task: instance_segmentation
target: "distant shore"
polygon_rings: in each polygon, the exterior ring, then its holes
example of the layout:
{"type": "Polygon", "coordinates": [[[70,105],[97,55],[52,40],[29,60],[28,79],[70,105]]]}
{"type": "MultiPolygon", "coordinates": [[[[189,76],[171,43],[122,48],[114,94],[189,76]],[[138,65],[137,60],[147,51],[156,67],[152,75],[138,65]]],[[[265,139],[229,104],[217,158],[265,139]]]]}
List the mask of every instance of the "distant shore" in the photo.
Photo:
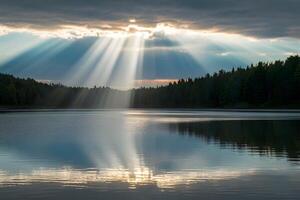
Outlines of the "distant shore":
{"type": "Polygon", "coordinates": [[[131,111],[135,110],[140,111],[167,111],[174,112],[178,111],[183,112],[188,112],[190,111],[195,112],[199,111],[199,112],[203,111],[230,112],[265,112],[284,113],[288,112],[295,113],[300,113],[300,109],[288,109],[284,108],[284,109],[273,108],[267,109],[263,108],[259,109],[255,108],[242,108],[244,109],[236,108],[41,108],[33,107],[35,108],[25,107],[19,108],[13,107],[15,108],[9,107],[0,107],[0,113],[13,112],[50,112],[71,111],[69,112],[76,111],[92,111],[90,112],[97,111],[131,111]]]}
{"type": "Polygon", "coordinates": [[[134,88],[127,90],[120,90],[107,87],[94,87],[90,88],[82,87],[71,87],[60,84],[51,84],[41,83],[32,79],[25,79],[19,78],[6,74],[0,74],[0,109],[6,110],[15,109],[106,109],[122,109],[126,108],[145,109],[201,109],[246,110],[253,109],[260,110],[287,109],[291,110],[300,109],[300,56],[290,56],[285,61],[263,62],[242,68],[234,68],[230,71],[221,70],[212,74],[207,74],[201,77],[181,79],[166,86],[148,87],[134,88]]]}

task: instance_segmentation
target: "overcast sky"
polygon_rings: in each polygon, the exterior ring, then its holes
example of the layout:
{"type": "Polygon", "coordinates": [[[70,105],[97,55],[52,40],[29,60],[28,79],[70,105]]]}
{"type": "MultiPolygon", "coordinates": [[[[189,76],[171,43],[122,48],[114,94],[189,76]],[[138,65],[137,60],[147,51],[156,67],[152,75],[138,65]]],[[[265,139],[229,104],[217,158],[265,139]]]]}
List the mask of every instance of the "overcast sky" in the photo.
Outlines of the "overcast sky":
{"type": "Polygon", "coordinates": [[[38,29],[45,29],[58,28],[62,25],[87,25],[91,27],[100,27],[104,25],[110,25],[112,29],[116,29],[130,18],[135,18],[139,22],[146,25],[151,25],[163,22],[169,22],[179,25],[187,25],[191,28],[202,29],[217,29],[221,31],[240,33],[246,35],[261,37],[300,37],[300,1],[298,0],[21,0],[0,0],[0,24],[14,27],[32,27],[38,29]]]}

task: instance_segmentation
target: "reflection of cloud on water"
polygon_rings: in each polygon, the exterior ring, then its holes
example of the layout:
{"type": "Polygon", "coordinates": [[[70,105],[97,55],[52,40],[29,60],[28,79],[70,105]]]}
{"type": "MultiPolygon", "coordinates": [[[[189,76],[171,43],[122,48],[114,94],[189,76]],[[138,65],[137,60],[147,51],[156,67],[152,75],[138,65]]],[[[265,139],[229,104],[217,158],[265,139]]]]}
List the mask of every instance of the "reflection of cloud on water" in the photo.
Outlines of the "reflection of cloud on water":
{"type": "Polygon", "coordinates": [[[40,169],[27,173],[10,174],[5,171],[0,171],[0,187],[22,185],[29,185],[35,183],[58,183],[72,187],[84,187],[89,185],[87,184],[104,183],[111,183],[118,182],[127,183],[129,188],[133,189],[138,186],[147,185],[155,185],[159,188],[164,189],[170,189],[182,186],[187,186],[196,183],[206,181],[217,181],[237,178],[242,176],[253,175],[255,174],[255,170],[247,170],[243,171],[233,170],[226,170],[220,169],[218,170],[176,171],[158,174],[154,174],[152,170],[146,167],[141,167],[133,170],[121,169],[108,169],[98,170],[94,169],[86,170],[78,170],[70,168],[52,169],[40,169]]]}
{"type": "MultiPolygon", "coordinates": [[[[199,140],[176,133],[192,133],[198,128],[191,123],[180,123],[191,121],[197,113],[188,114],[184,118],[182,113],[178,112],[170,116],[169,111],[161,117],[154,114],[150,116],[128,115],[125,110],[122,114],[118,112],[72,112],[56,114],[27,114],[23,116],[12,116],[6,120],[14,121],[14,127],[3,121],[2,138],[6,145],[2,145],[1,154],[7,155],[0,160],[0,187],[26,184],[43,183],[58,183],[65,186],[84,187],[90,184],[123,183],[131,189],[143,185],[153,185],[163,189],[190,185],[200,182],[213,180],[218,181],[231,179],[256,174],[255,170],[270,169],[274,166],[279,169],[289,168],[283,159],[274,159],[271,155],[262,159],[257,155],[250,155],[246,152],[229,149],[224,149],[213,143],[216,139],[212,138],[212,143],[208,143],[206,139],[218,127],[223,128],[223,126],[208,126],[206,135],[200,130],[204,137],[199,140]],[[23,119],[28,119],[26,124],[23,119]],[[62,166],[70,166],[68,169],[62,166]]],[[[239,127],[249,127],[237,124],[231,128],[234,130],[239,127]]],[[[244,137],[245,131],[237,131],[238,135],[244,137]]],[[[228,134],[229,139],[236,139],[229,136],[234,133],[229,129],[228,134]]],[[[221,128],[220,133],[223,137],[225,132],[221,128]]],[[[209,114],[200,119],[211,118],[209,114]]],[[[226,121],[225,128],[230,128],[226,121]]],[[[250,131],[248,135],[254,135],[250,131]]],[[[291,133],[296,132],[290,129],[291,133]]],[[[232,117],[229,113],[227,117],[232,117]]],[[[262,132],[262,137],[266,134],[262,132]]]]}

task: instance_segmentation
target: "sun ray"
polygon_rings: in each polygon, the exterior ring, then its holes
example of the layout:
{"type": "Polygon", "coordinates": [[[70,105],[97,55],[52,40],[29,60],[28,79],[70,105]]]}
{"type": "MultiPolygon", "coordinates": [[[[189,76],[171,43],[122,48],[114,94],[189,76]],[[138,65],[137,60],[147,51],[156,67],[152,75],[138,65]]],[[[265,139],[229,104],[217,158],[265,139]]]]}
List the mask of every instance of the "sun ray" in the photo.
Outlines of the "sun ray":
{"type": "Polygon", "coordinates": [[[84,55],[76,64],[68,74],[65,79],[69,85],[81,85],[88,77],[90,71],[94,68],[96,64],[104,53],[107,47],[110,43],[112,38],[108,38],[104,37],[106,38],[101,38],[97,39],[84,55]]]}
{"type": "Polygon", "coordinates": [[[12,34],[4,35],[0,36],[0,44],[1,42],[0,50],[2,53],[0,56],[0,67],[6,63],[10,61],[23,54],[31,49],[35,48],[43,43],[49,39],[38,38],[40,37],[34,37],[30,35],[22,35],[18,34],[14,33],[16,34],[12,34]],[[6,50],[9,48],[9,51],[6,50]]]}
{"type": "Polygon", "coordinates": [[[143,60],[144,46],[145,40],[142,35],[136,35],[138,36],[133,36],[128,38],[126,42],[125,46],[123,50],[123,53],[120,59],[119,65],[121,65],[118,72],[117,76],[116,76],[118,80],[114,79],[111,83],[114,87],[116,87],[124,89],[128,89],[134,86],[134,82],[136,78],[137,74],[137,73],[142,66],[143,60]]]}
{"type": "Polygon", "coordinates": [[[85,84],[89,86],[93,85],[97,85],[102,86],[106,85],[111,76],[111,74],[116,63],[122,50],[124,42],[125,42],[125,38],[114,38],[107,47],[104,53],[101,57],[99,61],[96,63],[94,68],[91,72],[89,77],[85,84]]]}

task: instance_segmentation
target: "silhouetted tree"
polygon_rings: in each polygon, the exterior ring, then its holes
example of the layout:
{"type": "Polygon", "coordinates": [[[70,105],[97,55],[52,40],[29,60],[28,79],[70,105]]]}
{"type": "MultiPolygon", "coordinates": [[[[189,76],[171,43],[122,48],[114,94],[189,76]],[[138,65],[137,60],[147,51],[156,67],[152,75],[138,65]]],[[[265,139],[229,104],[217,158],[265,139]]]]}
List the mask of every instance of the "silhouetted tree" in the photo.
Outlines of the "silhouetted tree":
{"type": "Polygon", "coordinates": [[[259,62],[256,66],[252,65],[242,68],[233,69],[227,72],[222,70],[212,75],[207,74],[203,77],[192,79],[181,79],[166,86],[162,86],[154,88],[141,88],[124,91],[115,90],[107,87],[95,87],[91,88],[75,87],[67,87],[60,84],[47,84],[38,82],[32,79],[26,79],[16,78],[10,75],[0,74],[0,105],[3,107],[36,107],[59,108],[89,108],[118,107],[123,100],[131,95],[131,107],[156,108],[204,108],[208,107],[213,108],[228,107],[255,108],[274,107],[300,107],[300,56],[292,56],[283,61],[276,61],[273,63],[267,63],[259,62]],[[109,104],[106,102],[115,102],[109,104]]]}

